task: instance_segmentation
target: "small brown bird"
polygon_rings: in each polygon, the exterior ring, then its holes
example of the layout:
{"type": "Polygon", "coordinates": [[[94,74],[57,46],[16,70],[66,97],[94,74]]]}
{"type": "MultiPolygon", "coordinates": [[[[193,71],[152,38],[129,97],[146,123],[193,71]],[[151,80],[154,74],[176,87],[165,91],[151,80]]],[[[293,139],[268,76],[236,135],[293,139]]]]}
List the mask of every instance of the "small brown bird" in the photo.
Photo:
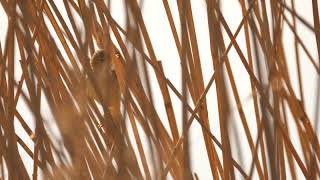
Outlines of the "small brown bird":
{"type": "Polygon", "coordinates": [[[120,109],[120,105],[121,95],[118,81],[114,70],[112,61],[114,58],[118,58],[120,54],[117,52],[113,52],[109,53],[104,50],[97,50],[93,55],[90,61],[93,71],[95,80],[97,84],[97,88],[100,88],[95,91],[88,80],[87,89],[88,96],[93,98],[99,102],[96,92],[99,90],[103,98],[106,102],[108,107],[111,112],[112,117],[116,120],[121,117],[120,109]]]}

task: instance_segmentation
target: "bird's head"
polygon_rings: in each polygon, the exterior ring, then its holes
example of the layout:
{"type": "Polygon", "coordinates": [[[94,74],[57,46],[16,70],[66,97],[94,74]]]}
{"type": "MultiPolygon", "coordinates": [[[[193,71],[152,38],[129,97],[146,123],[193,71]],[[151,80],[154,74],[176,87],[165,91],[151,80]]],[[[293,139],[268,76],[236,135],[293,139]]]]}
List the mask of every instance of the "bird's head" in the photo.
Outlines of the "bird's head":
{"type": "Polygon", "coordinates": [[[90,62],[93,70],[95,74],[108,73],[110,73],[112,70],[113,69],[112,64],[112,60],[111,53],[108,52],[104,50],[97,50],[92,57],[90,62]]]}

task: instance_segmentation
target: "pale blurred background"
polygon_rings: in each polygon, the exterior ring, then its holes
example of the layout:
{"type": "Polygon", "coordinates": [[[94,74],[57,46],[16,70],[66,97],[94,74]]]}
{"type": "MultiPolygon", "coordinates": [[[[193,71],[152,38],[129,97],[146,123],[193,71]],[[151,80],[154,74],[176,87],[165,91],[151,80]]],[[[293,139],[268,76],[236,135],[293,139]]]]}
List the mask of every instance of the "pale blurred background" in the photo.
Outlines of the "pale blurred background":
{"type": "MultiPolygon", "coordinates": [[[[143,3],[143,17],[158,59],[162,61],[165,73],[168,79],[181,91],[181,83],[180,64],[178,54],[168,22],[163,5],[161,0],[145,0],[143,3]]],[[[213,68],[210,51],[206,9],[206,3],[202,0],[191,0],[202,66],[204,75],[205,85],[207,84],[213,72],[213,68]]],[[[254,140],[256,139],[256,126],[249,77],[244,68],[235,50],[232,48],[228,55],[236,81],[240,96],[252,135],[254,140]]],[[[192,170],[196,172],[200,179],[212,179],[209,164],[200,126],[195,120],[190,129],[190,135],[192,162],[192,170]]],[[[314,123],[315,112],[316,90],[317,74],[304,53],[300,53],[301,58],[302,78],[307,113],[314,123]]],[[[233,97],[230,97],[232,115],[231,119],[235,122],[238,132],[244,138],[238,137],[242,142],[238,142],[231,136],[232,147],[236,149],[239,148],[242,150],[242,158],[238,155],[236,150],[232,151],[234,159],[242,164],[246,172],[248,172],[252,161],[250,150],[246,139],[234,101],[233,97]]],[[[240,23],[242,16],[240,4],[237,0],[225,0],[221,2],[223,14],[233,34],[240,23]]],[[[287,59],[292,59],[292,63],[288,63],[291,80],[297,95],[298,91],[294,49],[294,39],[291,30],[285,25],[283,40],[287,59]]],[[[219,140],[220,138],[217,103],[216,98],[215,87],[213,86],[208,93],[207,98],[211,131],[219,140]]],[[[318,60],[316,47],[315,35],[297,20],[298,32],[303,41],[312,54],[313,58],[318,60]]],[[[296,0],[297,13],[311,24],[313,24],[312,1],[296,0]]],[[[162,98],[157,97],[160,93],[154,72],[150,71],[151,78],[155,83],[151,84],[158,113],[161,119],[167,119],[165,110],[162,104],[162,98]]],[[[124,27],[126,22],[123,10],[123,0],[116,0],[111,2],[112,14],[117,22],[124,27]]],[[[7,30],[7,17],[0,4],[0,37],[1,47],[3,51],[7,30]]],[[[42,113],[47,121],[47,125],[59,139],[59,134],[54,124],[50,124],[51,112],[43,99],[42,113]]],[[[15,123],[16,132],[28,145],[32,149],[34,144],[23,130],[19,123],[15,123]]],[[[181,122],[181,104],[177,97],[170,91],[177,120],[181,122]]],[[[33,121],[33,116],[25,107],[24,102],[19,100],[17,108],[27,121],[33,121]]],[[[180,25],[176,2],[174,1],[169,1],[170,6],[175,22],[177,29],[180,25]]],[[[243,29],[236,39],[243,52],[246,53],[244,34],[243,29]]],[[[32,172],[32,162],[26,154],[24,160],[30,173],[32,172]]],[[[303,155],[299,143],[293,144],[297,150],[299,155],[303,155]]],[[[64,8],[58,8],[67,22],[67,15],[64,8]]],[[[289,118],[289,128],[295,131],[294,123],[290,123],[290,116],[289,118]]],[[[55,3],[59,6],[63,6],[63,0],[56,0],[55,3]]],[[[21,71],[18,61],[19,57],[16,57],[17,71],[21,71]]],[[[228,45],[230,41],[227,35],[225,38],[225,44],[228,45]]],[[[291,15],[286,10],[287,16],[291,22],[291,15]]],[[[164,120],[164,124],[169,130],[169,124],[164,120]]],[[[181,133],[182,123],[178,123],[180,133],[181,133]]],[[[16,80],[18,81],[21,76],[17,74],[16,80]]],[[[292,138],[298,138],[293,134],[291,134],[292,138]]],[[[285,2],[290,6],[290,0],[285,2]]],[[[299,176],[302,178],[301,172],[298,171],[299,176]]],[[[222,151],[218,150],[220,157],[222,151]]],[[[195,107],[191,102],[190,107],[195,107]]],[[[22,149],[20,152],[25,153],[22,149]]],[[[127,125],[131,128],[130,124],[127,125]]]]}

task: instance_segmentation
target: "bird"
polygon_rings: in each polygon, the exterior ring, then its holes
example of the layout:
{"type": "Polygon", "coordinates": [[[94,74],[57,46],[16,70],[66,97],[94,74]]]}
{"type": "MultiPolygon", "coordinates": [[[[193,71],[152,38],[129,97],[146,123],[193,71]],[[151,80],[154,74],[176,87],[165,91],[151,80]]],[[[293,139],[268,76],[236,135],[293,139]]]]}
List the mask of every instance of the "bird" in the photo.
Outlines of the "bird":
{"type": "Polygon", "coordinates": [[[90,59],[90,64],[92,68],[94,76],[93,75],[94,80],[97,84],[98,89],[94,90],[93,86],[91,81],[87,81],[87,92],[88,96],[92,98],[101,104],[100,100],[97,96],[96,92],[100,92],[102,96],[102,100],[104,100],[110,111],[113,119],[118,120],[121,116],[120,110],[121,94],[119,84],[114,68],[113,63],[115,58],[120,58],[120,54],[119,51],[107,51],[104,49],[97,49],[90,59]]]}

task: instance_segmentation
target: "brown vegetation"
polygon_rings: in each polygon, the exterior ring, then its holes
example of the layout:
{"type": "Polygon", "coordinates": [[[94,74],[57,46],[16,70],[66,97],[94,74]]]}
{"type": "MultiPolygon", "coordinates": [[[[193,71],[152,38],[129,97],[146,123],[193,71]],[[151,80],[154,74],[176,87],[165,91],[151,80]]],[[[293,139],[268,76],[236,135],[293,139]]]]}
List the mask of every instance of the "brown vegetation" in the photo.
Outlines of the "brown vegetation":
{"type": "MultiPolygon", "coordinates": [[[[192,124],[200,124],[205,144],[206,156],[210,164],[211,174],[214,179],[231,179],[240,178],[251,179],[254,173],[261,179],[296,179],[301,175],[307,179],[318,179],[320,174],[319,162],[320,154],[316,125],[319,119],[319,93],[314,97],[315,103],[314,107],[306,107],[301,68],[301,61],[306,61],[311,64],[319,76],[320,68],[318,58],[313,58],[297,30],[297,22],[301,23],[315,35],[318,57],[320,53],[320,33],[318,5],[317,0],[305,1],[312,4],[314,20],[312,24],[295,12],[294,0],[289,1],[275,0],[271,1],[239,0],[242,11],[243,19],[234,34],[231,30],[219,6],[219,1],[209,0],[205,2],[208,21],[211,57],[214,71],[207,85],[204,81],[191,4],[188,0],[177,0],[181,31],[174,23],[171,10],[167,0],[162,1],[178,53],[182,76],[182,88],[181,92],[167,77],[161,62],[156,56],[157,50],[153,48],[138,2],[134,0],[125,1],[124,15],[128,16],[126,28],[122,28],[111,16],[108,1],[98,0],[62,0],[68,16],[63,18],[54,0],[0,0],[8,19],[8,28],[5,43],[0,45],[0,176],[12,179],[39,179],[39,174],[49,179],[164,179],[170,176],[175,179],[198,179],[198,174],[193,171],[190,148],[194,145],[189,142],[189,130],[192,124]],[[253,130],[249,128],[249,119],[245,113],[236,83],[237,79],[231,67],[233,61],[240,61],[250,79],[254,111],[253,119],[256,124],[256,136],[252,135],[253,130]],[[242,162],[235,159],[232,152],[237,151],[244,156],[240,149],[233,149],[231,136],[238,129],[244,129],[243,144],[249,147],[250,153],[245,155],[251,157],[250,169],[245,169],[242,162]],[[153,102],[152,87],[158,83],[161,94],[157,98],[162,98],[166,113],[166,119],[161,119],[153,102]],[[48,108],[53,116],[50,122],[58,127],[61,143],[51,133],[50,127],[41,111],[44,99],[48,104],[48,108]],[[293,35],[295,49],[287,49],[283,42],[283,27],[288,27],[293,35]],[[181,100],[182,108],[182,129],[179,133],[177,116],[172,99],[173,95],[181,100]],[[231,113],[231,100],[235,102],[242,126],[235,128],[231,113]],[[35,121],[27,119],[17,107],[18,100],[26,103],[25,111],[31,111],[35,121]],[[207,93],[215,87],[217,107],[208,107],[207,93]],[[221,138],[216,138],[211,131],[210,125],[211,121],[219,121],[221,138]],[[240,47],[236,39],[241,29],[245,35],[245,52],[240,47]],[[33,164],[32,170],[27,168],[22,153],[18,151],[18,147],[23,149],[33,164]],[[296,63],[298,77],[291,77],[288,66],[289,63],[296,63]],[[17,121],[30,137],[24,138],[18,135],[16,125],[17,121]],[[150,82],[147,67],[152,67],[158,82],[150,82]],[[240,58],[236,60],[229,59],[228,54],[232,46],[240,58]],[[210,119],[208,113],[213,109],[218,109],[219,119],[210,119]],[[296,54],[295,59],[286,58],[286,50],[296,54]],[[316,116],[306,113],[306,108],[315,108],[316,116]],[[292,78],[298,78],[297,85],[298,89],[293,89],[292,78]],[[287,123],[294,123],[296,129],[290,131],[287,123]],[[16,79],[18,68],[23,72],[20,79],[16,79]],[[130,139],[129,128],[132,128],[134,140],[130,139]],[[302,153],[298,153],[296,143],[301,145],[302,153]],[[151,160],[147,158],[146,148],[150,150],[151,160]],[[27,143],[25,139],[32,140],[32,149],[27,143]],[[305,59],[300,58],[299,53],[307,54],[305,59]],[[110,34],[115,36],[116,41],[111,41],[110,34]],[[165,128],[164,123],[168,123],[170,128],[165,128]],[[229,39],[231,43],[226,43],[225,38],[229,39]],[[269,4],[271,11],[266,11],[269,4]],[[58,37],[53,38],[53,31],[58,37]],[[294,140],[292,134],[299,138],[294,140]],[[66,19],[71,23],[68,27],[66,19]]],[[[315,90],[320,93],[320,79],[315,90]]]]}

